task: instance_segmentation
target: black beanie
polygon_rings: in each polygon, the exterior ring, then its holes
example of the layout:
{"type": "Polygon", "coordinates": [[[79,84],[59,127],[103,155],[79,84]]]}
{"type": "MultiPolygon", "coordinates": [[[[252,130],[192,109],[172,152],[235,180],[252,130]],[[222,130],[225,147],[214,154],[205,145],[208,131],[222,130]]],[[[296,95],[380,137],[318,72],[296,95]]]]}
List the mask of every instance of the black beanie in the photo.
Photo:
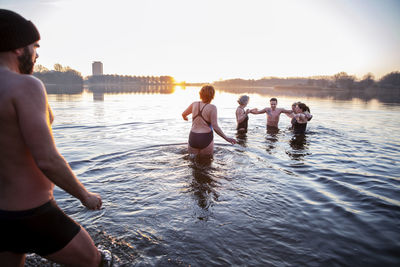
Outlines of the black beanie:
{"type": "Polygon", "coordinates": [[[0,9],[0,52],[10,51],[16,49],[24,47],[33,43],[40,40],[40,35],[37,29],[32,22],[27,20],[18,14],[10,10],[0,9]]]}

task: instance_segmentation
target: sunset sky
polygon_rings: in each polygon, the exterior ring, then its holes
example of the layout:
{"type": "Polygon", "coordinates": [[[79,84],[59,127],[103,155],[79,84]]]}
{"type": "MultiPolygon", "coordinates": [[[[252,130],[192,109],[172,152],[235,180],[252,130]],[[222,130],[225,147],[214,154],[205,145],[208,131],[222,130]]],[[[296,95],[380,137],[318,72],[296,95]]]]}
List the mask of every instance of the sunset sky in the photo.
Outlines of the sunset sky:
{"type": "Polygon", "coordinates": [[[171,75],[178,81],[207,82],[232,78],[257,79],[268,76],[290,77],[297,76],[330,75],[343,71],[360,78],[370,71],[377,79],[392,71],[400,71],[400,1],[396,0],[240,0],[132,0],[128,1],[116,0],[0,0],[0,7],[15,11],[34,22],[41,34],[38,64],[51,69],[56,62],[80,71],[84,76],[91,75],[91,62],[103,61],[105,74],[112,74],[150,76],[171,75]]]}

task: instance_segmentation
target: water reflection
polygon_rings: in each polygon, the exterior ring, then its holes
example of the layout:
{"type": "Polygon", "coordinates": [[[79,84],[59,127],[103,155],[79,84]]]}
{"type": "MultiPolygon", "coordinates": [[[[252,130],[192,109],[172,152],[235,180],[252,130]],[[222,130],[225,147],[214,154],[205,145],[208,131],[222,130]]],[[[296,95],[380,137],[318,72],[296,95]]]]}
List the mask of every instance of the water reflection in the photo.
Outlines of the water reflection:
{"type": "Polygon", "coordinates": [[[72,85],[74,84],[68,85],[59,85],[47,84],[45,85],[47,93],[48,94],[82,94],[84,89],[82,85],[81,84],[77,85],[72,85]]]}
{"type": "Polygon", "coordinates": [[[104,101],[104,93],[102,92],[93,92],[93,100],[96,101],[104,101]]]}
{"type": "Polygon", "coordinates": [[[274,136],[276,136],[279,132],[279,128],[272,126],[268,126],[267,124],[267,134],[274,136]]]}
{"type": "Polygon", "coordinates": [[[236,137],[236,141],[237,139],[238,144],[244,147],[247,147],[247,131],[245,130],[237,130],[236,137]]]}
{"type": "Polygon", "coordinates": [[[267,132],[266,141],[266,151],[271,154],[272,150],[274,150],[276,146],[276,143],[278,140],[279,129],[276,127],[272,127],[268,126],[267,129],[266,134],[267,132]]]}
{"type": "Polygon", "coordinates": [[[86,86],[78,85],[63,85],[45,84],[47,94],[52,95],[58,95],[57,100],[62,100],[64,99],[63,95],[82,95],[84,91],[93,93],[93,101],[104,101],[104,94],[123,93],[129,93],[152,94],[171,94],[175,92],[176,86],[169,84],[145,85],[141,85],[119,84],[118,85],[112,84],[99,84],[86,86]]]}
{"type": "Polygon", "coordinates": [[[308,148],[307,147],[307,142],[306,135],[304,134],[298,134],[300,135],[295,135],[290,139],[289,143],[293,151],[287,153],[291,159],[296,160],[302,160],[307,153],[308,148]]]}
{"type": "Polygon", "coordinates": [[[97,94],[102,93],[138,93],[159,94],[172,94],[175,90],[175,86],[170,84],[145,85],[125,84],[90,84],[87,89],[92,92],[97,94]]]}
{"type": "Polygon", "coordinates": [[[216,182],[213,177],[210,173],[212,169],[211,167],[212,161],[212,157],[208,156],[197,156],[193,158],[192,157],[190,167],[192,168],[192,172],[193,178],[190,184],[190,190],[193,194],[194,197],[197,202],[198,206],[206,213],[201,213],[203,214],[197,217],[201,220],[207,220],[209,216],[207,212],[212,203],[217,200],[219,196],[215,188],[217,186],[216,182]]]}

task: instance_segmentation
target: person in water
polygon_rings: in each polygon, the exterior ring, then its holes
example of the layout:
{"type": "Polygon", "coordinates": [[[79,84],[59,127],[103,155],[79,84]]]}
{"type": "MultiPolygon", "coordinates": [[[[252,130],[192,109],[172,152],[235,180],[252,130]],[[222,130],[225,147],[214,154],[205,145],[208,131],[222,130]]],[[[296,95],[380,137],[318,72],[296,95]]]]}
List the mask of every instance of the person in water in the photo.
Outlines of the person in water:
{"type": "Polygon", "coordinates": [[[292,125],[293,125],[293,132],[296,134],[304,134],[306,130],[307,122],[311,119],[310,116],[310,110],[308,106],[306,104],[302,103],[298,103],[296,106],[295,111],[295,115],[294,113],[293,119],[295,119],[292,125]]]}
{"type": "Polygon", "coordinates": [[[289,114],[293,112],[292,110],[288,110],[281,108],[277,108],[277,104],[278,100],[275,98],[271,98],[270,101],[270,107],[267,107],[261,110],[256,109],[252,110],[251,111],[252,114],[261,114],[266,113],[267,115],[267,122],[266,126],[268,132],[277,132],[279,131],[278,126],[280,115],[282,113],[284,113],[289,114]]]}
{"type": "Polygon", "coordinates": [[[52,261],[66,265],[83,266],[98,266],[101,261],[101,255],[87,231],[64,213],[57,205],[52,192],[55,184],[81,201],[83,205],[90,209],[97,210],[101,208],[102,202],[100,195],[88,191],[73,173],[69,165],[57,150],[52,133],[51,126],[53,115],[47,101],[46,91],[42,82],[31,75],[38,55],[36,50],[39,46],[40,35],[34,24],[13,11],[0,9],[0,149],[0,266],[24,266],[26,253],[35,253],[52,261]]]}
{"type": "Polygon", "coordinates": [[[237,107],[236,112],[237,130],[240,132],[247,132],[248,124],[248,115],[250,112],[254,110],[254,111],[257,109],[251,109],[253,110],[247,109],[245,111],[245,109],[249,102],[249,96],[245,95],[243,95],[239,97],[238,102],[239,106],[237,107]]]}
{"type": "Polygon", "coordinates": [[[224,139],[231,144],[235,144],[236,140],[225,135],[218,125],[217,116],[217,110],[216,105],[210,104],[214,97],[215,93],[214,87],[210,85],[204,85],[199,92],[201,101],[197,101],[190,104],[182,114],[183,119],[187,121],[188,120],[187,116],[192,113],[192,127],[189,135],[188,148],[189,155],[190,154],[212,155],[214,147],[213,136],[213,130],[224,139]]]}
{"type": "MultiPolygon", "coordinates": [[[[291,117],[291,128],[289,129],[293,129],[293,125],[295,124],[296,120],[297,119],[293,116],[296,114],[296,106],[302,102],[294,102],[292,105],[292,113],[288,114],[286,114],[290,119],[291,117]]],[[[307,118],[308,122],[309,121],[311,120],[313,116],[312,115],[309,111],[305,111],[304,114],[307,118]]]]}

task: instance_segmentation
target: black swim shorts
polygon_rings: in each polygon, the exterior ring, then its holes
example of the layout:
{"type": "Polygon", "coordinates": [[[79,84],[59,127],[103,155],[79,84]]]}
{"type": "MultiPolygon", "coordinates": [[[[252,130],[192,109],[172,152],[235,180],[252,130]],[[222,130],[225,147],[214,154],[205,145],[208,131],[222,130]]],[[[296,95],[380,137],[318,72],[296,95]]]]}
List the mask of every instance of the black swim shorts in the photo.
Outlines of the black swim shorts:
{"type": "Polygon", "coordinates": [[[0,252],[29,253],[35,253],[39,255],[44,256],[57,252],[66,246],[80,231],[80,225],[66,215],[57,205],[54,199],[38,207],[29,210],[19,211],[8,211],[0,210],[0,252]]]}

